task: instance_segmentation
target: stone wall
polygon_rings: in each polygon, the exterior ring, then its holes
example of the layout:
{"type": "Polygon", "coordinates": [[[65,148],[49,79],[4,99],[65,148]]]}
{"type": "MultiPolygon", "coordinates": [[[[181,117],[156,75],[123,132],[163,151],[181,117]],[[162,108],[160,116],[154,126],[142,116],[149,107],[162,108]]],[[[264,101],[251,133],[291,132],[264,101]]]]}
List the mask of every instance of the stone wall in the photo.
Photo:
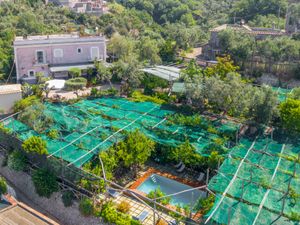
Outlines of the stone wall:
{"type": "Polygon", "coordinates": [[[59,192],[53,194],[49,199],[39,196],[35,193],[35,189],[32,181],[30,176],[26,173],[22,172],[17,172],[12,170],[7,167],[1,167],[4,158],[1,154],[0,159],[0,174],[7,179],[10,184],[15,190],[17,195],[17,199],[27,204],[38,211],[58,221],[63,225],[100,225],[104,224],[100,218],[92,217],[83,217],[80,213],[78,209],[78,202],[76,202],[70,207],[65,208],[61,199],[61,193],[59,192]]]}

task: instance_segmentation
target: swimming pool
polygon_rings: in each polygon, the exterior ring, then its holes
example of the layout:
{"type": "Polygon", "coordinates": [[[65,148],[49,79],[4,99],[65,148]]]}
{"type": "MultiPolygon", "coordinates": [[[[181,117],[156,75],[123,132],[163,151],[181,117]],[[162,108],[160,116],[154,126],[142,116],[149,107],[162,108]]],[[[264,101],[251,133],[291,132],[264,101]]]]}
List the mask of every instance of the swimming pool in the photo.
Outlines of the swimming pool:
{"type": "MultiPolygon", "coordinates": [[[[192,187],[176,181],[159,175],[157,174],[153,174],[147,178],[141,185],[137,187],[137,191],[138,190],[147,194],[159,188],[163,192],[167,195],[179,192],[184,190],[191,189],[192,187]]],[[[171,199],[170,204],[175,206],[179,205],[182,207],[186,205],[190,206],[194,206],[197,201],[200,197],[204,198],[205,197],[205,193],[204,191],[196,190],[195,190],[183,193],[173,196],[171,196],[171,199]]]]}

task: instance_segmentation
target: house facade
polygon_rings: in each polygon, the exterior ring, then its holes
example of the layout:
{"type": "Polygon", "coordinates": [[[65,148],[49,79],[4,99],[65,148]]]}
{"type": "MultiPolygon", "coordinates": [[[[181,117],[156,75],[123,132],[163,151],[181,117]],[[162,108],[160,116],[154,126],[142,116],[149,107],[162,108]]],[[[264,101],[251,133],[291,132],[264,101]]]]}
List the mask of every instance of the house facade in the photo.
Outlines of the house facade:
{"type": "Polygon", "coordinates": [[[59,5],[70,8],[72,10],[78,13],[87,13],[92,14],[98,16],[108,12],[108,8],[106,2],[102,0],[46,0],[46,4],[49,3],[53,3],[57,5],[59,5]]]}
{"type": "Polygon", "coordinates": [[[45,76],[62,77],[67,76],[68,72],[71,68],[78,68],[84,70],[94,66],[94,60],[106,60],[106,41],[103,36],[81,37],[77,34],[69,34],[67,35],[30,36],[26,37],[16,37],[14,43],[14,49],[17,78],[18,82],[24,81],[31,82],[36,79],[36,73],[41,73],[45,76]]]}

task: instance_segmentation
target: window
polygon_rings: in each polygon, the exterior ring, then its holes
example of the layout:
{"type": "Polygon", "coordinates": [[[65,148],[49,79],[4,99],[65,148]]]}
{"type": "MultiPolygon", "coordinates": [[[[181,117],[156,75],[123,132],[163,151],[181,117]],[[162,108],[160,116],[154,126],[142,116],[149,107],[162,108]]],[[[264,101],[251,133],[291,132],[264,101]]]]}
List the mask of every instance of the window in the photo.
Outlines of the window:
{"type": "Polygon", "coordinates": [[[55,58],[62,58],[63,56],[63,50],[61,49],[54,49],[54,52],[53,53],[55,58]]]}
{"type": "Polygon", "coordinates": [[[29,70],[28,73],[28,77],[34,77],[35,75],[35,71],[33,70],[29,70]]]}
{"type": "Polygon", "coordinates": [[[38,64],[46,63],[45,62],[45,58],[44,51],[39,50],[37,51],[36,52],[36,59],[38,64]]]}
{"type": "Polygon", "coordinates": [[[80,54],[82,53],[82,48],[77,48],[77,53],[80,54]]]}
{"type": "Polygon", "coordinates": [[[99,59],[99,48],[97,47],[91,47],[91,58],[92,60],[99,59]]]}

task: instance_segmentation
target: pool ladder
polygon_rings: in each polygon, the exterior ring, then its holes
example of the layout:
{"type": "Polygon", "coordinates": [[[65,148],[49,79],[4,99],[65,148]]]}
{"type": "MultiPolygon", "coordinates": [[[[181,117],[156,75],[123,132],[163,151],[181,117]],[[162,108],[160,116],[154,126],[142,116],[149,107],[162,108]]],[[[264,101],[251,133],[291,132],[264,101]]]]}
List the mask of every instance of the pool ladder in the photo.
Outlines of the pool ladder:
{"type": "Polygon", "coordinates": [[[156,183],[157,182],[155,176],[153,175],[151,175],[151,178],[154,183],[156,183]]]}

